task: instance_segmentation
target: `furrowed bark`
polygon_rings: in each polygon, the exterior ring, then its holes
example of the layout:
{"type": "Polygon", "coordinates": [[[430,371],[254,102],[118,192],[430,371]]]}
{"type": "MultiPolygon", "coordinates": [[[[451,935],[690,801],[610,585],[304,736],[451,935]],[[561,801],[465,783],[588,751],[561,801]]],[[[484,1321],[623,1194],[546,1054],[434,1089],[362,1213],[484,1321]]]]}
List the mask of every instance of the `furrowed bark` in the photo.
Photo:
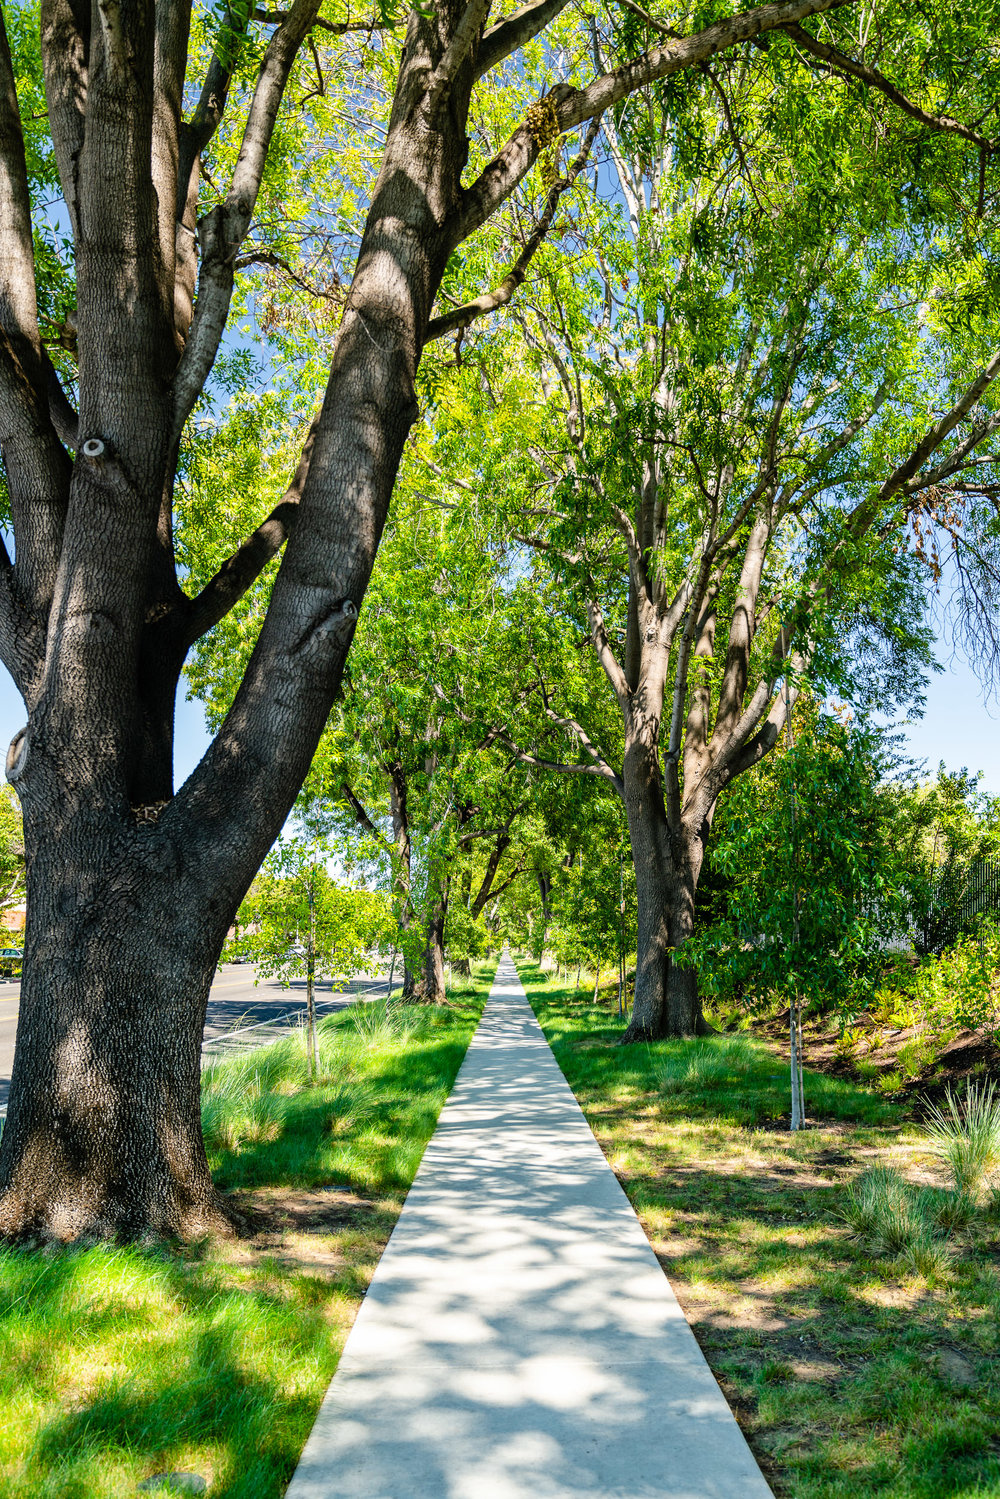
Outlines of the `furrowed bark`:
{"type": "Polygon", "coordinates": [[[200,224],[201,266],[198,294],[191,330],[175,377],[172,440],[176,443],[213,366],[229,314],[235,278],[235,258],[249,229],[280,104],[297,54],[318,13],[320,0],[297,0],[286,20],[272,38],[262,63],[230,188],[225,201],[210,212],[200,224]]]}
{"type": "Polygon", "coordinates": [[[0,16],[0,242],[4,252],[0,259],[0,441],[10,499],[17,554],[17,568],[7,573],[4,661],[28,702],[35,698],[46,619],[55,581],[67,502],[70,462],[58,438],[49,413],[48,361],[39,338],[28,183],[23,137],[6,29],[0,16]]]}

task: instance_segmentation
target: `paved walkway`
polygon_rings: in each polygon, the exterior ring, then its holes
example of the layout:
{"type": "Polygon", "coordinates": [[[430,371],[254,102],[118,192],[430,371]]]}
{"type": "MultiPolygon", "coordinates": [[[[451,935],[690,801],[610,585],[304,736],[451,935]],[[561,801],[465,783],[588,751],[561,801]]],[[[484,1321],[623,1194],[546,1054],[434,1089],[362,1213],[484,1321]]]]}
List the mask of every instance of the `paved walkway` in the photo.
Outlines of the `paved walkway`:
{"type": "Polygon", "coordinates": [[[363,1304],[286,1499],[770,1499],[770,1492],[676,1302],[632,1209],[594,1139],[526,1000],[512,963],[504,954],[487,1008],[363,1304]]]}

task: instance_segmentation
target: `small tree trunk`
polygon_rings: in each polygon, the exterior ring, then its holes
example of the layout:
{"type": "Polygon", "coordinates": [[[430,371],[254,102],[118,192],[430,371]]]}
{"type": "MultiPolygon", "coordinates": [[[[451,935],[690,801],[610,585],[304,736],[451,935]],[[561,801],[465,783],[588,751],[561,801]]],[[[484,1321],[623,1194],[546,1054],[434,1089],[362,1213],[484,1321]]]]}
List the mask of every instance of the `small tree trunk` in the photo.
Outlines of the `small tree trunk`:
{"type": "Polygon", "coordinates": [[[598,964],[595,979],[593,998],[593,1003],[597,1004],[601,974],[600,964],[598,964]]]}
{"type": "Polygon", "coordinates": [[[582,967],[582,959],[578,963],[575,985],[574,994],[579,992],[582,967]]]}
{"type": "Polygon", "coordinates": [[[546,874],[538,874],[537,879],[541,901],[541,920],[536,949],[539,965],[543,962],[545,949],[545,945],[550,918],[551,908],[550,904],[551,892],[551,877],[546,874]]]}
{"type": "Polygon", "coordinates": [[[316,1031],[314,997],[315,975],[315,909],[314,872],[310,869],[308,891],[308,901],[309,915],[307,960],[307,1053],[310,1082],[315,1083],[318,1077],[318,1053],[316,1031]]]}

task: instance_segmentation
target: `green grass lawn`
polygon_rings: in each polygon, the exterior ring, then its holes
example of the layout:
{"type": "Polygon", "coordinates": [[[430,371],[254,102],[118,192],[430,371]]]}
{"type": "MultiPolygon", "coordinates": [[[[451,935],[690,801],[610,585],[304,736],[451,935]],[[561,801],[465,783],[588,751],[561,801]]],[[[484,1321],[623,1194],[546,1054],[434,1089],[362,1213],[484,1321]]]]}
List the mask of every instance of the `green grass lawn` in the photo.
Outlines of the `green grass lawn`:
{"type": "Polygon", "coordinates": [[[210,1499],[277,1499],[291,1476],[351,1324],[461,1062],[492,980],[492,966],[452,996],[449,1007],[404,1007],[386,1019],[384,1006],[346,1011],[321,1023],[321,1082],[305,1087],[301,1037],[219,1065],[205,1076],[204,1121],[214,1177],[249,1213],[256,1229],[245,1241],[187,1246],[0,1253],[0,1495],[7,1499],[123,1499],[156,1472],[184,1470],[206,1477],[210,1499]]]}
{"type": "Polygon", "coordinates": [[[771,1048],[744,1035],[619,1047],[620,1025],[613,1002],[599,1004],[520,961],[521,978],[563,1070],[637,1213],[775,1494],[806,1499],[1000,1499],[1000,1226],[985,1210],[945,1241],[937,1268],[921,1274],[900,1261],[872,1257],[844,1222],[852,1180],[877,1163],[895,1167],[928,1198],[945,1200],[943,1170],[903,1108],[858,1085],[814,1073],[805,1075],[811,1128],[788,1134],[788,1074],[771,1048]]]}

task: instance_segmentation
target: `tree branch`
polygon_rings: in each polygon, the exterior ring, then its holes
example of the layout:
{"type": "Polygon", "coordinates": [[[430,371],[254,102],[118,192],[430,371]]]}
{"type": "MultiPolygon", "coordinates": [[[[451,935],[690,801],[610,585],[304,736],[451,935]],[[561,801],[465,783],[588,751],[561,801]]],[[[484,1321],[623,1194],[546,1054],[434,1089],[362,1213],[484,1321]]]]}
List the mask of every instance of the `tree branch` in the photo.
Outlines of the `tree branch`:
{"type": "Polygon", "coordinates": [[[225,7],[219,29],[219,34],[197,105],[191,118],[181,129],[177,182],[177,219],[182,219],[194,165],[213,137],[224,115],[234,70],[237,64],[248,27],[251,12],[248,0],[233,0],[225,7]]]}
{"type": "Polygon", "coordinates": [[[423,107],[426,119],[433,120],[438,110],[448,97],[453,80],[474,45],[489,9],[490,0],[469,0],[444,53],[428,81],[423,107]]]}
{"type": "Polygon", "coordinates": [[[296,0],[287,20],[273,36],[262,61],[227,199],[202,220],[200,231],[202,262],[197,303],[189,339],[178,367],[174,384],[175,400],[172,438],[176,443],[211,371],[228,318],[235,276],[235,258],[249,228],[279,108],[299,50],[318,13],[320,0],[296,0]]]}
{"type": "MultiPolygon", "coordinates": [[[[635,91],[655,81],[700,64],[724,50],[791,23],[840,7],[853,0],[779,0],[718,22],[689,37],[672,40],[599,77],[580,90],[561,83],[548,94],[547,101],[553,112],[559,134],[609,109],[635,91]]],[[[543,148],[528,120],[519,127],[478,178],[464,193],[451,240],[456,245],[481,226],[522,180],[543,148]]]]}
{"type": "Polygon", "coordinates": [[[848,74],[882,93],[900,109],[926,127],[933,130],[956,134],[989,154],[997,150],[998,142],[985,137],[975,130],[948,115],[938,115],[924,109],[905,96],[895,85],[874,69],[851,58],[837,49],[818,40],[796,23],[789,23],[782,28],[804,50],[827,63],[838,72],[848,74]]]}
{"type": "Polygon", "coordinates": [[[568,0],[537,0],[531,4],[525,5],[486,31],[479,46],[476,62],[476,79],[480,78],[537,35],[566,7],[568,0]]]}
{"type": "Polygon", "coordinates": [[[298,511],[298,506],[309,469],[318,426],[317,416],[312,423],[293,480],[280,501],[265,520],[222,566],[191,603],[185,634],[187,649],[223,618],[250,587],[285,542],[298,511]]]}
{"type": "MultiPolygon", "coordinates": [[[[406,24],[405,15],[393,20],[371,18],[364,21],[332,22],[318,16],[313,24],[314,29],[320,29],[331,35],[338,36],[350,33],[366,32],[371,33],[398,29],[406,24]]],[[[253,13],[253,19],[263,24],[278,25],[285,23],[289,18],[290,13],[286,11],[267,11],[258,7],[253,13]]]]}
{"type": "Polygon", "coordinates": [[[573,184],[585,165],[594,142],[600,130],[601,120],[599,115],[590,123],[580,150],[564,177],[557,180],[549,190],[544,210],[513,266],[496,289],[430,321],[424,339],[425,344],[458,329],[467,327],[475,319],[493,312],[507,303],[525,279],[528,267],[551,227],[561,197],[573,184]]]}
{"type": "Polygon", "coordinates": [[[360,826],[374,838],[384,850],[391,854],[393,850],[393,845],[383,834],[374,823],[365,808],[348,783],[344,782],[342,786],[342,793],[349,804],[360,826]]]}
{"type": "Polygon", "coordinates": [[[45,620],[56,576],[68,498],[70,464],[50,417],[50,364],[39,337],[29,189],[23,136],[6,28],[0,14],[0,243],[4,247],[0,262],[0,440],[10,498],[17,557],[17,589],[30,614],[39,622],[45,620]]]}
{"type": "Polygon", "coordinates": [[[84,114],[88,85],[87,58],[90,40],[91,7],[87,0],[43,0],[41,11],[41,47],[49,122],[60,181],[74,237],[79,235],[77,170],[84,134],[84,114]]]}

